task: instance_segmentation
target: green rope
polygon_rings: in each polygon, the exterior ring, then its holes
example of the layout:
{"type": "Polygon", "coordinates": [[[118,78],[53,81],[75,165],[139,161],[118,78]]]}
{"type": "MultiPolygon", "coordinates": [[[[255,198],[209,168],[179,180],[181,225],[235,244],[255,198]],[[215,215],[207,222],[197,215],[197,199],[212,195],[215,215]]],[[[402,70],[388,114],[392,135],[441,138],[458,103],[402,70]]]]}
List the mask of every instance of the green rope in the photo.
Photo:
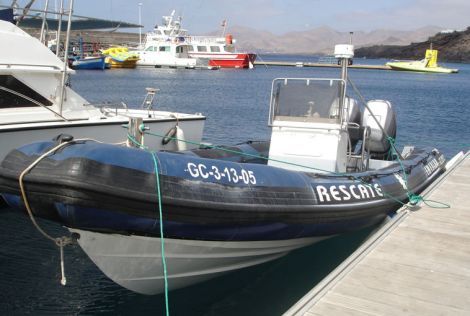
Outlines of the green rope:
{"type": "Polygon", "coordinates": [[[157,157],[155,152],[151,152],[154,163],[155,172],[156,178],[156,184],[158,199],[159,212],[160,222],[161,250],[162,256],[162,261],[164,277],[165,293],[165,301],[166,315],[169,316],[169,308],[168,285],[168,279],[166,262],[165,253],[165,246],[163,228],[163,223],[162,206],[161,199],[162,201],[161,194],[158,167],[157,157]]]}
{"type": "Polygon", "coordinates": [[[442,202],[424,199],[421,195],[414,194],[408,187],[408,176],[404,166],[402,162],[393,145],[395,143],[395,139],[389,136],[387,139],[391,145],[390,151],[393,158],[399,163],[402,170],[403,178],[405,185],[409,202],[413,206],[417,205],[418,203],[422,202],[426,205],[432,208],[450,208],[450,205],[442,202]],[[434,203],[434,205],[430,203],[434,203]]]}
{"type": "MultiPolygon", "coordinates": [[[[357,181],[366,186],[371,187],[373,186],[359,177],[353,175],[325,170],[324,169],[303,165],[275,159],[259,155],[246,153],[218,146],[202,144],[202,143],[185,140],[170,136],[166,136],[172,140],[179,141],[198,146],[202,145],[208,148],[221,150],[227,152],[249,157],[261,159],[268,161],[273,161],[294,166],[310,169],[327,173],[342,177],[352,177],[354,181],[357,181]]],[[[400,158],[400,155],[396,152],[394,144],[395,144],[395,139],[391,137],[386,138],[390,142],[391,146],[388,154],[398,162],[402,170],[409,203],[413,206],[421,202],[432,208],[450,208],[450,205],[442,202],[424,199],[421,195],[416,195],[408,189],[408,177],[404,166],[400,158]]],[[[383,195],[403,206],[408,205],[397,198],[383,191],[383,195]]],[[[142,133],[162,138],[165,136],[157,133],[141,130],[142,133]]]]}
{"type": "MultiPolygon", "coordinates": [[[[160,228],[162,261],[163,270],[164,278],[165,300],[165,305],[166,315],[168,316],[170,315],[169,310],[168,277],[167,272],[166,258],[165,255],[165,247],[163,227],[162,200],[161,194],[159,174],[158,163],[156,153],[149,150],[148,147],[144,146],[138,142],[138,141],[128,133],[127,138],[133,143],[151,154],[153,159],[154,165],[155,177],[156,187],[156,191],[158,199],[159,219],[160,228]]],[[[142,126],[138,128],[143,130],[142,126]]]]}
{"type": "MultiPolygon", "coordinates": [[[[179,141],[198,146],[202,145],[208,148],[221,150],[227,152],[249,157],[267,160],[304,168],[319,171],[341,177],[347,177],[359,182],[364,185],[371,187],[373,186],[369,183],[365,182],[364,180],[357,176],[344,173],[334,172],[323,169],[275,159],[259,155],[246,153],[218,146],[204,144],[187,140],[179,139],[177,137],[167,136],[160,134],[147,131],[142,128],[141,132],[145,134],[162,138],[165,137],[175,141],[179,141]]],[[[426,200],[421,196],[415,194],[408,189],[408,177],[404,166],[399,154],[397,153],[394,145],[396,140],[390,136],[386,139],[390,142],[391,146],[389,153],[399,164],[402,170],[406,189],[406,193],[409,201],[409,204],[413,206],[422,201],[422,202],[432,208],[450,208],[450,205],[445,203],[431,200],[426,200]],[[433,206],[430,202],[434,203],[433,206]]],[[[383,195],[403,206],[408,205],[397,198],[383,191],[383,195]]]]}
{"type": "MultiPolygon", "coordinates": [[[[335,175],[335,176],[352,178],[355,181],[357,181],[366,186],[372,187],[372,184],[366,182],[359,177],[353,175],[326,170],[319,168],[293,163],[287,161],[279,160],[259,155],[246,153],[218,146],[204,144],[187,140],[179,139],[177,137],[169,136],[164,135],[143,130],[142,133],[162,138],[165,137],[169,138],[170,140],[179,141],[198,146],[204,146],[208,148],[221,150],[227,152],[249,157],[261,159],[268,161],[272,161],[279,162],[285,164],[323,172],[335,175]]],[[[403,206],[408,205],[397,198],[391,195],[386,192],[382,191],[384,196],[394,201],[403,206]]]]}
{"type": "Polygon", "coordinates": [[[199,146],[203,146],[212,149],[216,149],[231,153],[249,157],[262,159],[286,164],[319,171],[327,173],[331,173],[338,176],[350,176],[343,173],[339,173],[326,170],[319,168],[312,167],[286,161],[279,160],[258,155],[246,153],[218,146],[200,143],[187,140],[179,139],[175,137],[171,136],[166,136],[161,134],[144,131],[144,133],[150,135],[162,138],[165,137],[175,141],[180,141],[185,143],[194,145],[199,146]]]}

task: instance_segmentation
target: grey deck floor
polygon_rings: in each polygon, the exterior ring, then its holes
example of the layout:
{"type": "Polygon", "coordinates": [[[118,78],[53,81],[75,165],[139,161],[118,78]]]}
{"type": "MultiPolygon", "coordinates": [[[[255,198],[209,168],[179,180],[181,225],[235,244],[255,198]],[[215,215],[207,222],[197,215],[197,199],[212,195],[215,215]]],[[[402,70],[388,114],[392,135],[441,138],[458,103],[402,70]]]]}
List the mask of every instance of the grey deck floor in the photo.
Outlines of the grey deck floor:
{"type": "Polygon", "coordinates": [[[318,297],[309,302],[307,295],[301,308],[288,310],[287,315],[399,315],[470,315],[470,157],[468,153],[461,161],[425,198],[440,201],[452,205],[447,209],[437,209],[422,205],[418,210],[410,212],[382,239],[365,255],[357,262],[351,264],[349,270],[345,273],[318,297]]]}

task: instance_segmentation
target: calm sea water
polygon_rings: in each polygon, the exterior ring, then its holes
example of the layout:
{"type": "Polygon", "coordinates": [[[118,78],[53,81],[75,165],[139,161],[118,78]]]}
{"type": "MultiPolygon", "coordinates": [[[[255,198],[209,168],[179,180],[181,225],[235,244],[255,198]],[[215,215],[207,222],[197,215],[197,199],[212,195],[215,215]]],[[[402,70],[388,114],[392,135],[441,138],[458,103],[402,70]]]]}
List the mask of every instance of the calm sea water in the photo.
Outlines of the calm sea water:
{"type": "MultiPolygon", "coordinates": [[[[200,112],[207,115],[205,141],[220,144],[231,144],[251,139],[269,139],[267,124],[269,96],[272,79],[288,77],[312,77],[337,78],[340,70],[328,69],[259,66],[252,70],[179,70],[149,69],[94,71],[80,71],[72,80],[73,88],[92,102],[124,102],[132,107],[140,106],[147,87],[160,88],[156,106],[161,109],[193,113],[200,112]]],[[[35,231],[27,219],[4,208],[0,213],[0,314],[69,315],[74,314],[159,315],[164,313],[164,297],[139,295],[126,290],[109,281],[77,246],[66,247],[65,257],[68,282],[66,288],[59,285],[59,254],[57,249],[35,231]]],[[[294,252],[279,260],[243,270],[197,285],[170,293],[170,310],[172,315],[278,315],[285,311],[357,247],[371,232],[372,228],[351,234],[340,236],[294,252]]],[[[395,105],[398,117],[398,143],[437,147],[449,157],[470,147],[470,65],[448,64],[447,66],[460,69],[460,73],[451,75],[363,70],[350,70],[350,76],[367,99],[388,99],[395,105]]],[[[260,56],[262,60],[317,61],[312,56],[260,56]]],[[[41,221],[46,229],[56,235],[65,231],[54,224],[41,221]]],[[[384,60],[359,60],[355,63],[384,64],[384,60]]]]}

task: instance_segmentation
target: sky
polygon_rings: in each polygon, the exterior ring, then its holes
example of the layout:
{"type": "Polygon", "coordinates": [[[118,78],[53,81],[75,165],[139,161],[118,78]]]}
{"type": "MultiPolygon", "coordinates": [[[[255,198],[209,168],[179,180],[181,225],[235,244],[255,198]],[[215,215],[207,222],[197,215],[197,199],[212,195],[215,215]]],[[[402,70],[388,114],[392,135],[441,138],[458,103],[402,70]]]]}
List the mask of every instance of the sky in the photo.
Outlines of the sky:
{"type": "MultiPolygon", "coordinates": [[[[183,27],[189,30],[191,34],[197,35],[221,29],[221,22],[226,19],[229,26],[243,26],[279,34],[298,31],[303,31],[318,27],[327,26],[339,31],[370,31],[378,29],[412,30],[429,25],[439,26],[445,29],[464,29],[470,25],[470,0],[315,0],[171,0],[75,0],[74,14],[107,19],[139,23],[139,4],[140,2],[141,21],[144,26],[143,31],[151,31],[156,23],[161,23],[161,16],[169,15],[174,8],[177,15],[183,16],[183,27]]],[[[34,8],[43,7],[47,0],[36,0],[34,8]]],[[[49,0],[49,6],[53,9],[55,5],[59,6],[61,0],[49,0]]],[[[0,0],[1,5],[10,5],[13,0],[0,0]]],[[[24,5],[29,0],[18,0],[20,5],[24,5]]]]}

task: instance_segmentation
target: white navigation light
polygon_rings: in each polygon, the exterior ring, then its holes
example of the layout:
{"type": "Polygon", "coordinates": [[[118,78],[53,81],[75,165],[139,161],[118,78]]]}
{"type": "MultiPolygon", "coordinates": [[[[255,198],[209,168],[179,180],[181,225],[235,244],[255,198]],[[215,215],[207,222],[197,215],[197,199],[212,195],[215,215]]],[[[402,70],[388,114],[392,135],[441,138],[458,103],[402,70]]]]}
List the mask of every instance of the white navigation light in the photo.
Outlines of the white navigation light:
{"type": "Polygon", "coordinates": [[[339,45],[335,45],[334,54],[336,58],[345,58],[352,59],[354,56],[354,45],[348,44],[337,44],[339,45]]]}

